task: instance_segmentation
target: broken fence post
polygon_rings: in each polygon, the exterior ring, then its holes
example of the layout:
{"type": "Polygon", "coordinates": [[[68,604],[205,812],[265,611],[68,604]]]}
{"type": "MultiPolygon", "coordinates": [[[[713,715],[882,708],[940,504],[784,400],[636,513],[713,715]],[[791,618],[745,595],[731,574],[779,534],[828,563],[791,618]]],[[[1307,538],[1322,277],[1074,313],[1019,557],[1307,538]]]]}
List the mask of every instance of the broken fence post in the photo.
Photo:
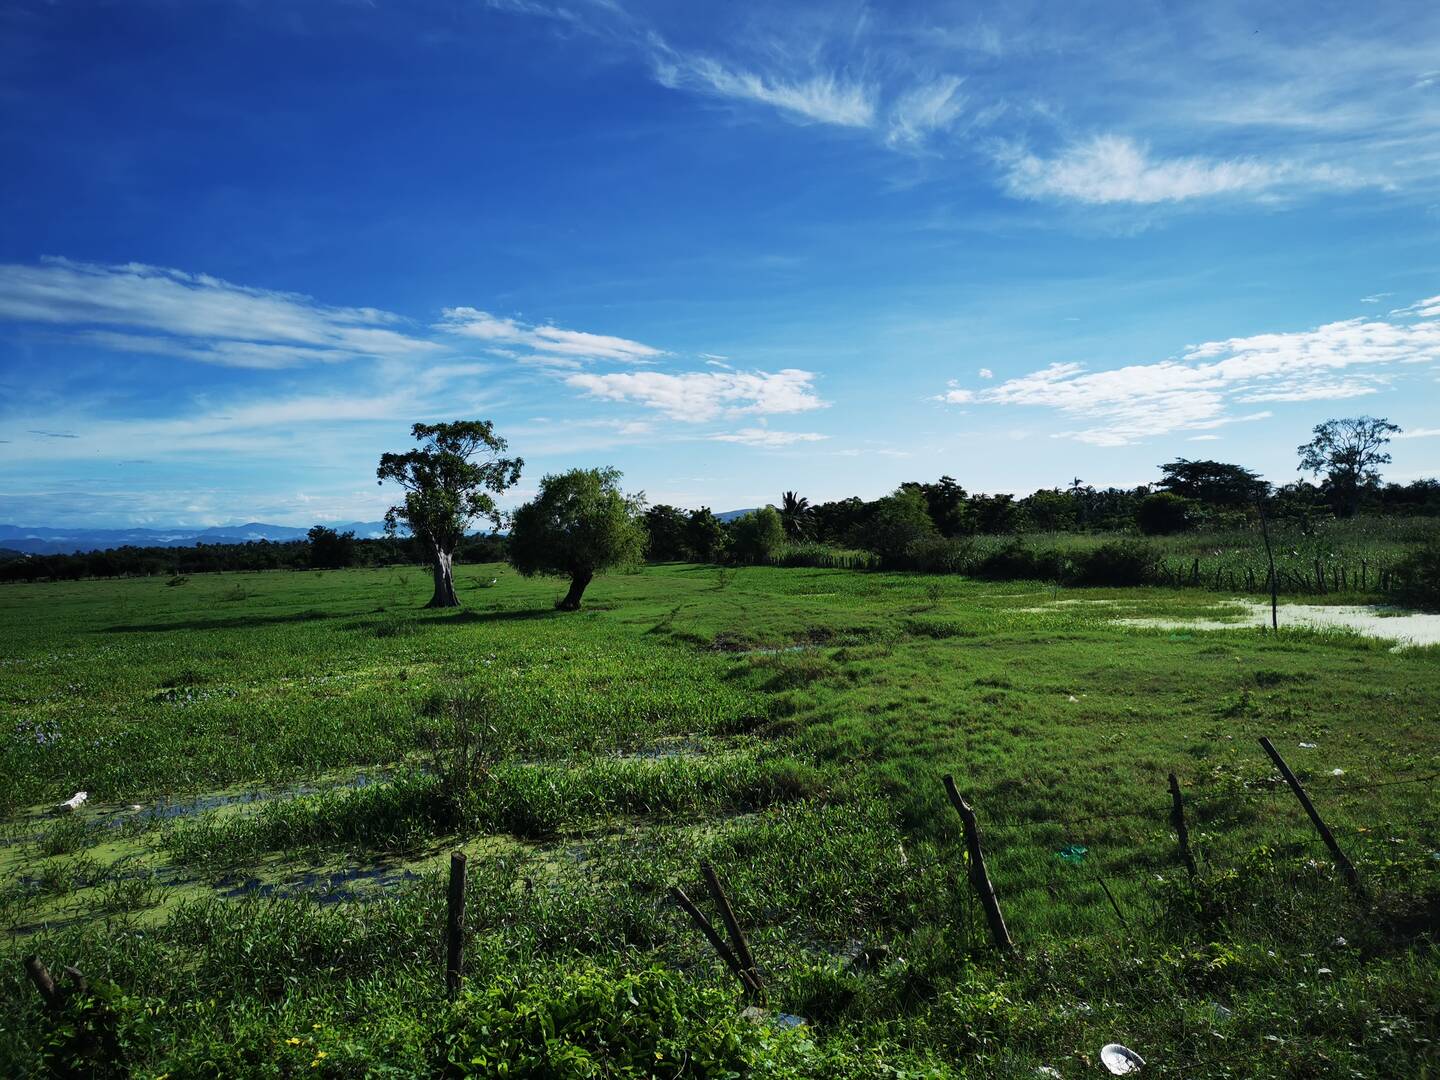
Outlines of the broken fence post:
{"type": "Polygon", "coordinates": [[[45,965],[34,955],[25,957],[24,964],[27,975],[48,1008],[57,1010],[63,1003],[63,996],[45,965]]]}
{"type": "Polygon", "coordinates": [[[1179,783],[1176,776],[1173,772],[1169,774],[1169,785],[1172,801],[1172,822],[1177,835],[1178,845],[1189,875],[1193,878],[1197,871],[1195,862],[1189,845],[1188,828],[1185,820],[1183,803],[1179,783]]]}
{"type": "Polygon", "coordinates": [[[1341,849],[1333,834],[1316,809],[1298,779],[1267,737],[1260,737],[1259,742],[1268,754],[1307,813],[1312,823],[1329,850],[1351,889],[1358,895],[1364,897],[1365,891],[1355,867],[1341,849]]]}
{"type": "Polygon", "coordinates": [[[677,904],[692,920],[731,972],[741,983],[747,994],[759,994],[759,988],[753,977],[746,971],[741,962],[710,921],[695,905],[679,885],[671,887],[671,894],[677,904]]]}
{"type": "Polygon", "coordinates": [[[743,973],[749,976],[756,990],[763,988],[763,982],[750,950],[747,940],[741,929],[725,892],[711,864],[707,862],[701,865],[702,874],[734,946],[734,951],[742,966],[743,973]]]}
{"type": "Polygon", "coordinates": [[[462,851],[453,851],[451,857],[448,896],[447,900],[446,989],[450,996],[456,994],[460,986],[463,967],[463,945],[464,915],[467,857],[462,851]]]}
{"type": "Polygon", "coordinates": [[[1013,951],[1013,945],[994,889],[986,870],[977,821],[973,810],[958,792],[952,775],[946,774],[943,778],[943,783],[952,804],[961,818],[969,857],[969,876],[984,909],[991,935],[996,947],[1006,952],[1013,951]]]}

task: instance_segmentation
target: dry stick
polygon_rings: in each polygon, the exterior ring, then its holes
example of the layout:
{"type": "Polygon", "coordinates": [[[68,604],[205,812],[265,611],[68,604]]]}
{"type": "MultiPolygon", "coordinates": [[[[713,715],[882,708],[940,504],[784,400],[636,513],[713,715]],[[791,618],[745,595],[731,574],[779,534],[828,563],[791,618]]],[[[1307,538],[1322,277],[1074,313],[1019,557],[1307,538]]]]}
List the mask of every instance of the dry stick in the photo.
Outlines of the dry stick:
{"type": "Polygon", "coordinates": [[[1319,814],[1298,779],[1267,737],[1260,737],[1259,741],[1278,769],[1310,818],[1312,823],[1329,850],[1351,889],[1359,896],[1365,896],[1365,890],[1353,865],[1340,848],[1331,831],[1319,814]]]}
{"type": "Polygon", "coordinates": [[[44,964],[34,954],[25,958],[24,965],[27,974],[48,1008],[57,1010],[63,1003],[63,996],[44,964]]]}
{"type": "Polygon", "coordinates": [[[734,950],[743,967],[744,971],[750,975],[758,988],[763,985],[746,939],[733,912],[727,896],[711,864],[707,862],[701,865],[702,874],[723,922],[734,944],[734,950]]]}
{"type": "Polygon", "coordinates": [[[1098,867],[1093,869],[1094,876],[1113,908],[1122,927],[1128,930],[1128,924],[1119,905],[1099,871],[1098,867]]]}
{"type": "Polygon", "coordinates": [[[748,988],[745,970],[729,946],[719,934],[709,920],[694,904],[680,886],[672,886],[671,893],[677,904],[688,915],[701,931],[732,973],[748,988]]]}
{"type": "Polygon", "coordinates": [[[958,792],[952,775],[946,774],[943,778],[943,783],[951,802],[962,820],[969,859],[969,876],[984,909],[991,934],[997,948],[1007,952],[1013,951],[1013,945],[992,884],[986,870],[977,821],[973,810],[958,792]]]}
{"type": "Polygon", "coordinates": [[[467,857],[462,851],[453,851],[451,857],[447,911],[446,990],[452,997],[459,989],[463,965],[463,932],[467,857]]]}
{"type": "Polygon", "coordinates": [[[1183,803],[1179,783],[1176,776],[1173,772],[1169,774],[1169,785],[1172,801],[1172,820],[1178,839],[1179,848],[1190,877],[1194,877],[1197,871],[1195,862],[1189,845],[1188,828],[1185,820],[1183,803]]]}
{"type": "Polygon", "coordinates": [[[1258,504],[1262,530],[1269,568],[1269,578],[1271,597],[1272,621],[1272,630],[1278,630],[1278,598],[1277,594],[1278,584],[1272,549],[1263,504],[1258,504]]]}

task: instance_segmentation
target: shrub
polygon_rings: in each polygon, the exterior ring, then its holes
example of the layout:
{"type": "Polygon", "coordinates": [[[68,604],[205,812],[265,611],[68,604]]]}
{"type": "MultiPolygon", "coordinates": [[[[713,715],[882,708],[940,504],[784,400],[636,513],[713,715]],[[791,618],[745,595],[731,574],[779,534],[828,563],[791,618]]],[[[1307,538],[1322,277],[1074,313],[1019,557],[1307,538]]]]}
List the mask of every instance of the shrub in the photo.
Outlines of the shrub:
{"type": "Polygon", "coordinates": [[[952,538],[930,537],[913,542],[906,555],[913,569],[930,573],[949,573],[960,574],[970,572],[975,558],[975,540],[969,537],[952,538]]]}
{"type": "Polygon", "coordinates": [[[902,488],[893,494],[877,501],[874,511],[864,523],[856,529],[856,538],[861,546],[876,553],[888,565],[903,565],[913,545],[937,536],[938,532],[931,518],[924,497],[916,490],[902,488]]]}
{"type": "Polygon", "coordinates": [[[1105,543],[1076,559],[1072,580],[1081,585],[1129,586],[1142,585],[1155,580],[1160,559],[1159,552],[1141,540],[1119,540],[1105,543]]]}
{"type": "Polygon", "coordinates": [[[1396,576],[1400,586],[1400,596],[1404,601],[1417,607],[1440,610],[1440,541],[1434,540],[1409,554],[1396,566],[1396,576]]]}
{"type": "Polygon", "coordinates": [[[1061,581],[1069,578],[1071,571],[1071,561],[1065,553],[1056,549],[1039,549],[1030,547],[1016,537],[981,559],[972,570],[974,576],[996,580],[1018,580],[1061,581]]]}

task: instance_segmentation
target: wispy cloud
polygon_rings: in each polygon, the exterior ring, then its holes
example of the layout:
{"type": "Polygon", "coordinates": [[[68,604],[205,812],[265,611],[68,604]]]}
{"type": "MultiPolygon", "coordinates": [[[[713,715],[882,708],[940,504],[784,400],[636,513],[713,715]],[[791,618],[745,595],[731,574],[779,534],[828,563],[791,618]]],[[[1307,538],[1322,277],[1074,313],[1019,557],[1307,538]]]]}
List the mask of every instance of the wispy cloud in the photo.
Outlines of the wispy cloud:
{"type": "Polygon", "coordinates": [[[1006,185],[1012,195],[1033,200],[1054,199],[1091,204],[1157,204],[1228,195],[1260,195],[1288,185],[1334,188],[1362,186],[1361,178],[1343,169],[1299,166],[1240,158],[1218,160],[1199,157],[1156,158],[1141,144],[1125,136],[1104,134],[1070,145],[1053,157],[1043,158],[1027,151],[1002,153],[1006,185]]]}
{"type": "Polygon", "coordinates": [[[568,376],[565,383],[596,398],[638,404],[661,412],[674,419],[695,422],[708,421],[722,415],[794,413],[820,408],[828,404],[814,393],[815,373],[797,369],[786,369],[773,373],[758,371],[709,371],[672,374],[652,371],[602,374],[579,373],[568,376]]]}
{"type": "MultiPolygon", "coordinates": [[[[472,307],[451,307],[443,310],[441,320],[435,327],[442,332],[478,340],[492,346],[506,346],[530,349],[534,359],[562,364],[567,361],[574,364],[582,360],[601,359],[633,364],[647,364],[666,354],[660,349],[620,337],[564,329],[547,324],[530,324],[513,318],[496,316],[472,307]]],[[[518,355],[511,349],[491,349],[503,355],[518,355]]]]}
{"type": "Polygon", "coordinates": [[[1436,437],[1440,437],[1440,428],[1426,428],[1425,427],[1406,429],[1392,436],[1395,439],[1410,439],[1436,437]]]}
{"type": "Polygon", "coordinates": [[[713,441],[730,442],[758,448],[769,449],[783,448],[797,444],[822,441],[830,437],[819,433],[788,432],[771,430],[767,428],[753,427],[740,429],[734,432],[717,434],[710,436],[713,441]]]}
{"type": "Polygon", "coordinates": [[[439,351],[441,346],[395,329],[404,323],[399,316],[378,309],[324,306],[307,296],[241,286],[207,275],[139,264],[99,265],[52,258],[35,265],[0,265],[0,320],[73,327],[75,338],[108,347],[236,367],[279,368],[323,361],[424,356],[439,351]]]}
{"type": "Polygon", "coordinates": [[[945,75],[915,87],[901,94],[890,107],[886,140],[891,146],[916,147],[924,143],[933,133],[946,129],[958,119],[966,104],[964,97],[958,93],[963,80],[957,76],[945,75]]]}
{"type": "Polygon", "coordinates": [[[1181,357],[1094,372],[1077,363],[1058,363],[992,387],[972,390],[953,382],[936,399],[947,403],[1046,407],[1091,424],[1057,434],[1094,445],[1119,446],[1175,431],[1199,430],[1266,417],[1269,413],[1236,414],[1234,405],[1344,399],[1380,392],[1405,366],[1440,361],[1440,321],[1394,322],[1352,319],[1297,332],[1263,334],[1214,341],[1188,347],[1181,357]]]}
{"type": "Polygon", "coordinates": [[[802,75],[783,73],[760,73],[724,64],[712,58],[681,53],[652,38],[656,45],[654,68],[656,80],[670,89],[684,89],[724,98],[768,106],[795,121],[864,128],[875,122],[877,93],[874,87],[833,72],[818,72],[802,75]]]}

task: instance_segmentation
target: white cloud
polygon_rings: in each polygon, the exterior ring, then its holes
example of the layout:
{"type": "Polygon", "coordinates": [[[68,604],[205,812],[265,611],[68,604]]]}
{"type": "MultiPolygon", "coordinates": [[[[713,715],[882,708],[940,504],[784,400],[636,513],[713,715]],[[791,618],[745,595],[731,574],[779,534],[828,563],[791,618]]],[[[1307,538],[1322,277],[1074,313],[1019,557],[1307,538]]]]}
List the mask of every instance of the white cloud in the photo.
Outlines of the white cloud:
{"type": "Polygon", "coordinates": [[[1187,439],[1187,441],[1216,441],[1220,440],[1220,436],[1209,434],[1192,436],[1187,439]]]}
{"type": "Polygon", "coordinates": [[[770,449],[791,446],[798,443],[822,441],[830,437],[823,434],[775,431],[765,428],[744,428],[735,432],[712,435],[711,440],[736,443],[754,447],[770,449]]]}
{"type": "Polygon", "coordinates": [[[1393,295],[1393,293],[1386,292],[1384,293],[1377,293],[1361,298],[1361,303],[1377,303],[1384,299],[1393,295]]]}
{"type": "Polygon", "coordinates": [[[720,415],[792,413],[827,406],[813,391],[815,373],[796,369],[785,369],[775,373],[734,371],[690,372],[675,374],[648,371],[604,374],[577,373],[566,377],[566,383],[595,397],[620,402],[631,402],[661,411],[671,418],[694,422],[711,420],[720,415]]]}
{"type": "Polygon", "coordinates": [[[877,113],[873,87],[827,72],[814,73],[802,78],[762,74],[727,66],[711,58],[681,54],[656,41],[655,75],[660,84],[673,89],[689,89],[720,97],[767,105],[794,120],[850,127],[870,127],[877,113]]]}
{"type": "Polygon", "coordinates": [[[1345,399],[1377,392],[1407,365],[1440,361],[1440,321],[1394,322],[1353,319],[1298,332],[1262,334],[1190,345],[1180,358],[1095,372],[1075,363],[1059,363],[983,390],[971,391],[955,386],[936,399],[948,402],[1047,407],[1094,425],[1058,434],[1096,445],[1117,446],[1176,431],[1201,431],[1221,425],[1263,418],[1269,413],[1232,414],[1234,404],[1345,399]]]}
{"type": "Polygon", "coordinates": [[[275,368],[354,359],[415,357],[435,353],[442,347],[393,329],[404,321],[397,315],[371,308],[328,307],[305,296],[236,285],[211,276],[137,264],[104,266],[47,258],[38,265],[0,265],[0,319],[76,327],[76,337],[104,347],[238,367],[275,368]]]}
{"type": "Polygon", "coordinates": [[[1428,318],[1440,316],[1440,296],[1435,296],[1420,301],[1407,307],[1396,309],[1390,312],[1392,316],[1428,318]]]}
{"type": "MultiPolygon", "coordinates": [[[[636,364],[652,363],[664,354],[662,350],[625,338],[563,329],[555,326],[524,323],[512,318],[500,317],[472,307],[443,308],[442,319],[435,327],[441,331],[486,342],[493,346],[518,346],[535,350],[532,359],[557,365],[574,365],[583,359],[601,359],[636,364]]],[[[492,348],[497,353],[505,350],[492,348]]]]}
{"type": "Polygon", "coordinates": [[[993,371],[988,368],[980,368],[977,373],[980,378],[988,380],[993,379],[994,375],[993,371]]]}
{"type": "Polygon", "coordinates": [[[949,127],[959,116],[965,106],[965,99],[957,93],[963,81],[959,77],[947,75],[913,88],[897,98],[889,112],[886,140],[890,145],[914,147],[923,143],[932,133],[949,127]]]}
{"type": "Polygon", "coordinates": [[[1152,158],[1144,146],[1125,136],[1103,134],[1072,145],[1048,160],[1027,152],[1009,152],[1002,160],[1007,167],[1006,183],[1011,194],[1028,199],[1054,198],[1092,204],[1126,203],[1153,204],[1224,195],[1261,194],[1288,184],[1330,187],[1360,187],[1362,180],[1342,169],[1275,164],[1240,158],[1219,160],[1196,157],[1152,158]]]}
{"type": "Polygon", "coordinates": [[[1403,431],[1392,436],[1393,439],[1399,440],[1421,438],[1435,437],[1440,436],[1440,428],[1411,428],[1403,431]]]}

